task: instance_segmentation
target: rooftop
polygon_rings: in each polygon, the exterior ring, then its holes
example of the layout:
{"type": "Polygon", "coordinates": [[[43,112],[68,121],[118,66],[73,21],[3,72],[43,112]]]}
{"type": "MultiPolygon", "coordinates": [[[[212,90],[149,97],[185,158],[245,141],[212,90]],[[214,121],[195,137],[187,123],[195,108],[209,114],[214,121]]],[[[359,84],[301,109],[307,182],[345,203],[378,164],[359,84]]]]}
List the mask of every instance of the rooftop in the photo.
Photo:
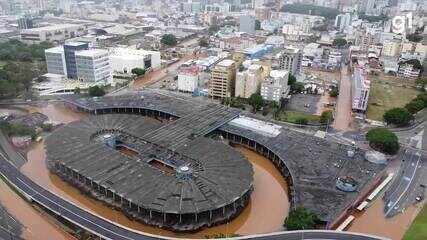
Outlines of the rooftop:
{"type": "Polygon", "coordinates": [[[108,54],[108,51],[104,49],[90,49],[88,50],[84,50],[78,51],[74,54],[77,56],[79,56],[92,57],[101,55],[108,54]]]}
{"type": "Polygon", "coordinates": [[[68,28],[72,28],[81,26],[83,25],[73,24],[56,24],[58,25],[54,25],[42,27],[29,29],[23,29],[22,32],[25,33],[39,32],[44,31],[48,31],[63,30],[68,28]]]}
{"type": "MultiPolygon", "coordinates": [[[[374,164],[365,160],[364,151],[327,139],[322,139],[279,122],[273,122],[257,115],[240,112],[239,120],[233,120],[233,117],[216,122],[211,119],[202,120],[204,109],[214,108],[215,104],[210,103],[197,98],[193,98],[177,93],[160,90],[147,90],[126,95],[110,97],[76,99],[70,96],[65,101],[91,111],[108,108],[138,108],[155,110],[170,114],[181,118],[177,120],[191,125],[195,122],[204,126],[212,125],[210,131],[215,128],[220,131],[238,135],[247,139],[253,139],[274,152],[287,167],[292,177],[294,195],[292,199],[294,204],[301,205],[318,214],[323,221],[332,221],[345,207],[354,202],[359,192],[348,193],[336,190],[336,178],[348,176],[358,180],[358,192],[380,173],[384,166],[374,164]],[[349,156],[347,151],[355,151],[354,156],[349,156]],[[191,120],[194,116],[198,121],[191,120]]],[[[202,136],[204,131],[199,131],[195,136],[202,136]]],[[[239,115],[239,109],[227,108],[234,111],[239,115]]],[[[214,111],[213,116],[220,116],[214,111]]],[[[162,135],[168,140],[168,135],[162,135]]],[[[218,110],[220,114],[224,110],[218,110]]]]}
{"type": "Polygon", "coordinates": [[[217,66],[224,67],[229,67],[235,63],[235,61],[228,59],[224,59],[226,60],[223,60],[217,64],[217,66]]]}

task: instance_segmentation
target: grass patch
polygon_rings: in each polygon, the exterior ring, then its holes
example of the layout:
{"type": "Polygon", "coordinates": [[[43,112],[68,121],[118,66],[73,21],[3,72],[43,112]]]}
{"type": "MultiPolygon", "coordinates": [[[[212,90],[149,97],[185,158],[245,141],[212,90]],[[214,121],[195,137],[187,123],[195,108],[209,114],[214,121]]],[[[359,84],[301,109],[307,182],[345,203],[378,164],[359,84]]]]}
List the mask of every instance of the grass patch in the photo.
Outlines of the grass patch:
{"type": "Polygon", "coordinates": [[[422,210],[417,216],[406,233],[405,234],[403,238],[403,240],[423,240],[427,239],[427,208],[425,204],[422,210]]]}
{"type": "Polygon", "coordinates": [[[280,111],[277,116],[277,120],[280,121],[292,123],[298,123],[298,119],[302,118],[306,118],[307,119],[309,123],[317,123],[320,121],[320,117],[316,115],[312,115],[307,113],[292,111],[280,111]]]}
{"type": "Polygon", "coordinates": [[[374,120],[383,121],[383,114],[388,110],[397,107],[403,107],[421,92],[411,87],[398,86],[394,84],[389,84],[385,81],[381,81],[378,77],[371,77],[372,81],[369,102],[367,110],[367,118],[374,120]]]}

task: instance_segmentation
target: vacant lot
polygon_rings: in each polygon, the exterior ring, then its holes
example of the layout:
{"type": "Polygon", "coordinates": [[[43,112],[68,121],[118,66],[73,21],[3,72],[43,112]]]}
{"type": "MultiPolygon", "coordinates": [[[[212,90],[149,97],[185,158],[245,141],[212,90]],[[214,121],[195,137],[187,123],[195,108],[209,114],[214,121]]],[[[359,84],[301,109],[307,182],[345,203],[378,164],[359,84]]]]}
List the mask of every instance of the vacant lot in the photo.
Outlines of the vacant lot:
{"type": "Polygon", "coordinates": [[[422,210],[418,215],[411,225],[409,229],[405,234],[403,239],[406,240],[423,240],[427,239],[427,208],[425,204],[422,210]]]}
{"type": "Polygon", "coordinates": [[[285,122],[293,123],[297,123],[298,119],[301,118],[305,118],[307,119],[309,123],[318,123],[320,119],[319,116],[314,115],[302,112],[286,111],[282,111],[278,113],[277,120],[285,122]]]}
{"type": "Polygon", "coordinates": [[[368,108],[367,111],[367,118],[369,119],[383,121],[382,117],[386,110],[397,107],[402,107],[419,94],[420,92],[414,88],[393,82],[385,81],[378,77],[371,77],[371,88],[368,108]]]}

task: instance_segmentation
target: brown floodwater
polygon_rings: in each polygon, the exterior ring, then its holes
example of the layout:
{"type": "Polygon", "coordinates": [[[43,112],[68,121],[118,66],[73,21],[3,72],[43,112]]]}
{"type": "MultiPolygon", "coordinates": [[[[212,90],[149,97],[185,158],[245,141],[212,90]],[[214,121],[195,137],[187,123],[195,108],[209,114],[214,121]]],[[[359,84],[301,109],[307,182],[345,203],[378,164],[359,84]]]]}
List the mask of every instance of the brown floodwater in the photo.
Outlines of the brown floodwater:
{"type": "Polygon", "coordinates": [[[347,231],[355,232],[371,234],[375,235],[389,238],[393,240],[401,240],[404,234],[411,224],[413,220],[418,212],[417,210],[418,206],[411,206],[405,210],[405,212],[397,215],[391,218],[386,218],[383,211],[384,207],[384,203],[380,196],[365,212],[359,213],[355,215],[356,218],[347,231]]]}
{"type": "MultiPolygon", "coordinates": [[[[280,173],[270,161],[264,157],[246,148],[239,146],[236,147],[252,164],[254,168],[254,189],[249,204],[239,216],[229,223],[205,229],[195,233],[177,233],[148,226],[138,222],[130,220],[120,212],[112,209],[104,204],[82,194],[75,188],[48,171],[45,165],[45,154],[43,142],[35,143],[27,153],[28,162],[20,170],[34,181],[48,189],[84,208],[91,210],[97,214],[130,228],[141,231],[159,235],[189,238],[202,238],[207,235],[220,233],[227,234],[236,234],[243,235],[274,232],[283,230],[282,224],[285,217],[287,216],[289,208],[289,200],[287,194],[287,185],[280,173]]],[[[44,113],[54,122],[70,122],[80,119],[86,115],[82,113],[77,113],[72,111],[62,104],[50,104],[40,107],[29,107],[29,111],[38,111],[44,113]]]]}
{"type": "Polygon", "coordinates": [[[74,240],[75,238],[61,229],[59,227],[53,220],[39,212],[14,192],[10,189],[8,185],[2,181],[0,181],[0,202],[2,206],[4,206],[7,211],[24,226],[22,229],[22,236],[24,239],[41,240],[55,240],[59,239],[68,240],[74,240]]]}

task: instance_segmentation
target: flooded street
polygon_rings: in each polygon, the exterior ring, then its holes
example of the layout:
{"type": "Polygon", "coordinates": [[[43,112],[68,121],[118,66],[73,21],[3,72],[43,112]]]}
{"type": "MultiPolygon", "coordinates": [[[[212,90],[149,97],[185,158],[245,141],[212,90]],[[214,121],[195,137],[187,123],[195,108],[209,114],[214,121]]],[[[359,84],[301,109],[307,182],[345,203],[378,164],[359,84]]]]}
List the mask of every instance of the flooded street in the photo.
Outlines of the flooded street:
{"type": "Polygon", "coordinates": [[[55,240],[59,239],[68,240],[75,240],[72,236],[61,229],[49,217],[44,216],[24,200],[18,195],[10,189],[8,185],[2,181],[0,181],[0,202],[2,206],[4,206],[7,211],[24,226],[22,229],[22,237],[26,239],[37,240],[55,240]]]}
{"type": "MultiPolygon", "coordinates": [[[[173,232],[152,227],[130,220],[120,212],[112,209],[100,202],[92,199],[82,194],[75,188],[48,171],[45,165],[45,155],[43,142],[39,142],[34,144],[29,150],[27,154],[28,161],[20,170],[39,184],[50,190],[82,207],[91,210],[99,215],[119,223],[127,227],[154,234],[187,238],[203,238],[207,235],[222,233],[225,234],[237,234],[242,235],[273,232],[282,230],[283,219],[287,216],[289,206],[289,202],[287,194],[287,186],[279,172],[269,160],[258,154],[243,147],[236,147],[236,149],[246,156],[253,165],[254,169],[254,190],[249,204],[239,216],[228,224],[221,225],[190,234],[177,234],[173,232]]],[[[50,104],[42,107],[29,107],[29,111],[38,111],[48,116],[52,121],[58,123],[75,121],[87,115],[74,112],[61,104],[50,104]]]]}
{"type": "Polygon", "coordinates": [[[405,232],[409,227],[412,221],[415,217],[417,213],[417,207],[413,206],[409,207],[403,214],[399,214],[392,218],[385,218],[383,211],[384,207],[384,203],[380,196],[363,214],[355,214],[356,219],[349,228],[348,231],[355,232],[366,233],[389,238],[393,240],[401,240],[405,232]]]}

